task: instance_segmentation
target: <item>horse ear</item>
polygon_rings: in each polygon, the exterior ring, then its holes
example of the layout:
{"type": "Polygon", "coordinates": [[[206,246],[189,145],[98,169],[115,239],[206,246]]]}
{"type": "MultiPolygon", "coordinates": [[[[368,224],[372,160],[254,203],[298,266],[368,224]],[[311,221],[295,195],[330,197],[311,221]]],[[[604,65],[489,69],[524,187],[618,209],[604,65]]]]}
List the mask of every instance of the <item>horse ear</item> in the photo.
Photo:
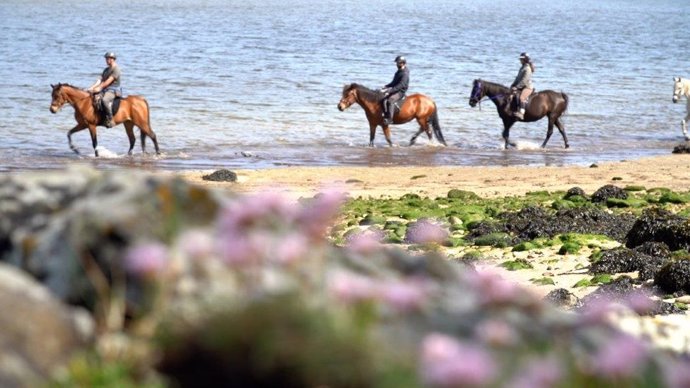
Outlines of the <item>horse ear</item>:
{"type": "Polygon", "coordinates": [[[51,84],[50,85],[52,89],[55,89],[55,85],[51,84]]]}
{"type": "Polygon", "coordinates": [[[674,77],[674,82],[680,82],[680,77],[674,77]]]}

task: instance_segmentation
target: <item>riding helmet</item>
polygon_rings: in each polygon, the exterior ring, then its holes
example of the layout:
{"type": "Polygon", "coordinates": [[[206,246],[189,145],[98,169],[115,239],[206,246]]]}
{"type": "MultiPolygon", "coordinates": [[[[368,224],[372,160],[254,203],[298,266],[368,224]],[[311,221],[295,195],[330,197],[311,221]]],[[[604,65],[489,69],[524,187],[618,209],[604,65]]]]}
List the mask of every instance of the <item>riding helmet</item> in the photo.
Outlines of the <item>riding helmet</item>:
{"type": "Polygon", "coordinates": [[[116,59],[116,54],[113,52],[106,52],[104,56],[106,58],[111,58],[116,59]]]}
{"type": "Polygon", "coordinates": [[[519,59],[525,59],[529,60],[530,58],[529,54],[527,52],[523,52],[522,54],[521,52],[519,59]]]}
{"type": "Polygon", "coordinates": [[[396,57],[394,62],[399,63],[406,63],[406,58],[404,56],[400,55],[396,57]]]}

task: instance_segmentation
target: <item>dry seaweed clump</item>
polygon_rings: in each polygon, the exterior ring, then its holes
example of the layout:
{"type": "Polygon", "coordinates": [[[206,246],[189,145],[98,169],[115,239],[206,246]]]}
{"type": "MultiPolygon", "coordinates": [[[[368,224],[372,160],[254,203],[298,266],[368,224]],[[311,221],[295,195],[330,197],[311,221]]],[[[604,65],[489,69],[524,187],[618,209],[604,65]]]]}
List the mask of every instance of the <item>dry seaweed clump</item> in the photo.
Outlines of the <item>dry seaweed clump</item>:
{"type": "Polygon", "coordinates": [[[654,278],[655,285],[658,286],[661,291],[670,294],[676,294],[683,293],[690,294],[690,259],[683,259],[671,262],[663,266],[654,278]]]}

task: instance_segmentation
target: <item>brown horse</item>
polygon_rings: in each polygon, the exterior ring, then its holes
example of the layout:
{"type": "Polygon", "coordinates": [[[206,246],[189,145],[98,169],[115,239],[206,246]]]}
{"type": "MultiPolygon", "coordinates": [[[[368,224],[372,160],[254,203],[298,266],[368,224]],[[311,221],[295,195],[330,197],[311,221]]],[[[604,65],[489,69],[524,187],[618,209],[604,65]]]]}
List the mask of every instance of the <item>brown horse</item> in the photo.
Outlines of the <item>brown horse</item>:
{"type": "MultiPolygon", "coordinates": [[[[541,147],[544,148],[552,134],[554,124],[557,126],[563,138],[565,144],[565,148],[569,148],[569,144],[567,138],[563,125],[559,118],[567,111],[569,98],[565,93],[548,90],[544,90],[533,95],[530,99],[526,109],[523,122],[531,122],[538,121],[544,117],[548,117],[548,127],[546,137],[541,147]]],[[[469,101],[470,107],[475,107],[483,98],[487,97],[496,105],[498,113],[502,120],[504,125],[503,137],[506,150],[509,145],[516,147],[516,143],[509,141],[509,132],[511,127],[517,120],[513,115],[510,105],[511,101],[510,97],[511,93],[511,89],[502,85],[486,81],[477,78],[474,82],[469,101]]]]}
{"type": "MultiPolygon", "coordinates": [[[[432,136],[429,125],[433,127],[434,134],[439,142],[446,145],[440,126],[435,102],[430,98],[421,94],[413,94],[406,97],[398,112],[394,115],[393,124],[403,124],[415,119],[420,127],[419,131],[411,138],[410,145],[414,144],[417,138],[422,132],[426,132],[431,141],[432,136]]],[[[345,86],[342,92],[342,97],[338,105],[338,110],[343,111],[356,102],[364,109],[370,128],[370,141],[369,145],[373,147],[376,127],[381,126],[386,139],[389,145],[393,146],[390,136],[389,126],[384,124],[381,101],[384,97],[383,93],[370,89],[355,83],[345,86]]]]}
{"type": "MultiPolygon", "coordinates": [[[[89,129],[96,158],[98,157],[97,142],[97,126],[101,125],[101,116],[94,106],[92,94],[86,91],[67,84],[52,85],[52,101],[50,107],[51,113],[57,113],[66,102],[74,108],[77,125],[70,130],[67,135],[70,147],[75,153],[79,154],[71,139],[72,134],[87,128],[89,129]]],[[[118,111],[113,117],[115,124],[124,124],[130,145],[128,153],[131,156],[135,141],[133,129],[135,125],[140,129],[142,152],[145,152],[145,141],[146,135],[152,139],[157,154],[160,154],[157,138],[150,125],[149,107],[147,101],[142,97],[133,95],[121,99],[118,111]]]]}

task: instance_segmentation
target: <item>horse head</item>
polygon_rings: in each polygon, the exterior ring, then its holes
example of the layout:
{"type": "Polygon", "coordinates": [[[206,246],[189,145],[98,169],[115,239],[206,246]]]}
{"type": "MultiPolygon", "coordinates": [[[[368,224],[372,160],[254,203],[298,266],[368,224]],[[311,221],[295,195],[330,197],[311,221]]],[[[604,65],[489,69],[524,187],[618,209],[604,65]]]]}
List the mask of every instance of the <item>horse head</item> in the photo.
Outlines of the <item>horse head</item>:
{"type": "Polygon", "coordinates": [[[51,84],[52,90],[52,99],[50,107],[50,111],[53,113],[57,113],[59,111],[66,101],[66,99],[63,92],[62,93],[62,88],[63,84],[59,83],[56,85],[51,84]]]}
{"type": "Polygon", "coordinates": [[[469,100],[469,104],[471,107],[475,107],[481,100],[484,96],[484,92],[483,88],[482,81],[481,79],[475,79],[473,83],[473,88],[472,88],[469,100]]]}
{"type": "Polygon", "coordinates": [[[672,99],[673,103],[677,103],[680,99],[683,92],[684,86],[684,80],[680,77],[674,77],[674,90],[672,99]]]}
{"type": "Polygon", "coordinates": [[[352,104],[356,102],[357,98],[357,84],[353,83],[348,85],[345,85],[343,89],[341,98],[337,106],[340,111],[343,111],[351,106],[352,104]]]}

